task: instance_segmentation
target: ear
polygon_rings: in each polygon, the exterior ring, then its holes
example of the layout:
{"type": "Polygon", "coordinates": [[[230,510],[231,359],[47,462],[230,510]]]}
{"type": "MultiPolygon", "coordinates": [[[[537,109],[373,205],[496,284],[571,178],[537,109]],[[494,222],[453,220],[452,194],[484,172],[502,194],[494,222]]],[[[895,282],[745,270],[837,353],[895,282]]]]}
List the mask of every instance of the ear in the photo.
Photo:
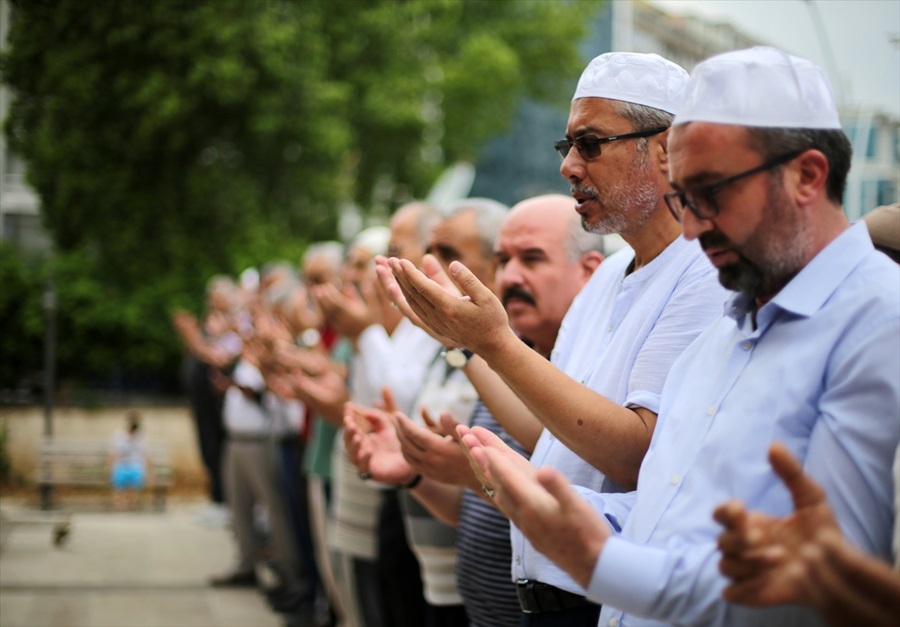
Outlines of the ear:
{"type": "Polygon", "coordinates": [[[830,170],[828,160],[822,152],[813,149],[807,151],[797,158],[796,164],[791,170],[791,179],[794,183],[795,197],[799,206],[807,206],[826,194],[825,188],[828,176],[830,170]]]}
{"type": "Polygon", "coordinates": [[[583,276],[584,281],[587,282],[597,267],[601,264],[604,259],[603,255],[597,251],[589,251],[581,255],[579,261],[583,276]]]}
{"type": "Polygon", "coordinates": [[[651,139],[650,149],[652,150],[652,155],[658,164],[661,172],[667,181],[669,176],[668,141],[670,129],[667,129],[651,139]]]}

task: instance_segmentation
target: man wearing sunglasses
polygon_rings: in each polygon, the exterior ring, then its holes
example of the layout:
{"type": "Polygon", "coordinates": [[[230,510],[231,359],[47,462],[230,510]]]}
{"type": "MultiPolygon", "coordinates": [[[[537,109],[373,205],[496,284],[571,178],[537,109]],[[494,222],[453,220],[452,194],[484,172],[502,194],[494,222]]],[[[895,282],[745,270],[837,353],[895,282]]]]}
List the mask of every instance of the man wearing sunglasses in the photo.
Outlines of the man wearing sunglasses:
{"type": "MultiPolygon", "coordinates": [[[[538,440],[521,444],[534,450],[531,460],[534,466],[558,469],[573,483],[606,493],[634,489],[638,471],[655,425],[661,390],[671,364],[695,337],[718,316],[726,296],[697,243],[683,240],[679,223],[667,208],[662,195],[668,191],[668,127],[680,107],[687,72],[655,54],[607,53],[593,59],[580,77],[571,106],[566,136],[554,145],[562,158],[561,173],[570,185],[584,229],[599,234],[619,233],[631,248],[605,259],[567,312],[549,362],[524,346],[510,329],[502,304],[461,265],[450,270],[470,300],[450,297],[409,265],[392,262],[397,277],[415,311],[433,330],[475,353],[474,361],[484,360],[516,394],[505,394],[501,408],[485,400],[491,412],[510,434],[524,431],[514,421],[536,421],[538,440]]],[[[525,625],[596,625],[600,606],[585,599],[585,587],[536,550],[516,528],[511,531],[513,571],[525,625]]],[[[492,494],[490,478],[484,477],[484,494],[492,494]]]]}
{"type": "MultiPolygon", "coordinates": [[[[893,489],[889,468],[900,437],[900,269],[875,249],[863,223],[849,225],[841,205],[851,154],[824,71],[811,63],[768,47],[722,54],[696,66],[670,136],[670,177],[675,190],[666,197],[673,215],[682,221],[686,239],[698,240],[726,286],[735,291],[723,315],[675,361],[663,390],[657,426],[640,470],[637,491],[623,496],[573,488],[556,471],[531,472],[479,430],[463,436],[476,461],[495,481],[495,501],[541,550],[588,589],[588,597],[604,604],[600,625],[737,625],[822,624],[809,609],[794,607],[758,609],[729,604],[721,597],[728,580],[721,575],[713,510],[722,501],[737,499],[768,516],[782,517],[793,511],[790,495],[767,462],[766,453],[774,440],[781,443],[822,487],[847,540],[882,559],[890,555],[893,489]]],[[[739,571],[727,559],[721,565],[732,578],[751,581],[757,570],[782,560],[770,537],[751,533],[752,557],[739,571]]],[[[728,521],[736,534],[750,520],[728,521]]],[[[743,548],[723,545],[731,555],[743,548]]]]}

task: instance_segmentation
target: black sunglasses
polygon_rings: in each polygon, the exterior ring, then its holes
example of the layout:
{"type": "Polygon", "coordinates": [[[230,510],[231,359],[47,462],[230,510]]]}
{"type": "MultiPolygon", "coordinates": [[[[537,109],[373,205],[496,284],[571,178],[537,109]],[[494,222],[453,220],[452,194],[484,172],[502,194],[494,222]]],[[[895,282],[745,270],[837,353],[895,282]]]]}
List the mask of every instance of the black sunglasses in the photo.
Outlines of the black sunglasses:
{"type": "Polygon", "coordinates": [[[685,209],[689,209],[698,219],[703,220],[713,218],[721,212],[716,200],[716,194],[724,187],[754,174],[775,168],[792,160],[804,153],[808,149],[801,149],[778,156],[758,166],[709,185],[700,186],[684,190],[675,191],[664,194],[665,200],[671,212],[677,221],[681,222],[685,209]]]}
{"type": "Polygon", "coordinates": [[[562,159],[565,159],[573,144],[581,157],[586,160],[593,159],[601,155],[601,145],[609,142],[626,139],[647,137],[655,135],[667,130],[668,127],[659,127],[653,129],[618,135],[613,136],[601,137],[589,134],[580,136],[573,139],[566,138],[559,140],[554,143],[554,147],[562,159]]]}

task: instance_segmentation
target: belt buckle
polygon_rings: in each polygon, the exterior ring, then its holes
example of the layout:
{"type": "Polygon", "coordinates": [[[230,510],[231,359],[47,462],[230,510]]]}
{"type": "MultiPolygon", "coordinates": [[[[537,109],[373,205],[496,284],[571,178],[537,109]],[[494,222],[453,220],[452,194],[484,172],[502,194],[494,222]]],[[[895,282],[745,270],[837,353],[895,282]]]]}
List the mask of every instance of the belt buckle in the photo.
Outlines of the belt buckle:
{"type": "Polygon", "coordinates": [[[521,610],[524,614],[541,613],[540,605],[534,594],[534,581],[527,579],[518,579],[516,583],[517,596],[521,610]]]}

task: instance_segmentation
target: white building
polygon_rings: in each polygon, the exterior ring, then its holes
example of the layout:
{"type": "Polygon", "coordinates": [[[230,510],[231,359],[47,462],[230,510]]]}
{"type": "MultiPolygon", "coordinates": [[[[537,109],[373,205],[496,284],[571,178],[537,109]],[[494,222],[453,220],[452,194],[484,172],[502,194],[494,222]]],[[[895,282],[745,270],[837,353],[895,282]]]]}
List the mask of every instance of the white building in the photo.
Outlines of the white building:
{"type": "MultiPolygon", "coordinates": [[[[23,161],[10,151],[4,134],[0,132],[0,241],[16,243],[27,249],[45,251],[49,250],[49,240],[42,228],[38,198],[25,182],[26,167],[23,161]]],[[[0,50],[5,49],[7,37],[14,16],[12,7],[7,0],[0,0],[0,50]]],[[[13,94],[8,88],[0,84],[0,120],[6,120],[13,94]]]]}

